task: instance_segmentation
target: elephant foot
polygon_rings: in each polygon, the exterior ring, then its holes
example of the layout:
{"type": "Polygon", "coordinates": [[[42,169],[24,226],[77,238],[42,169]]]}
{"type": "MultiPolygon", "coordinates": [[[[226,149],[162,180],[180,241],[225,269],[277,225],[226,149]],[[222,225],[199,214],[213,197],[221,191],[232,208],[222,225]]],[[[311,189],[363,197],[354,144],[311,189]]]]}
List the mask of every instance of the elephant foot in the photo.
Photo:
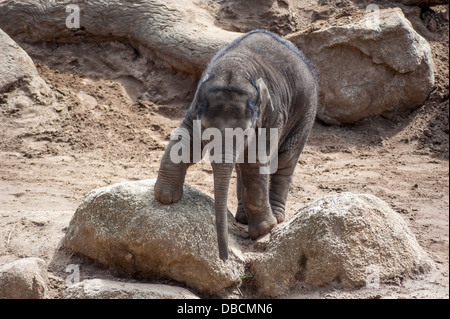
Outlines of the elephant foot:
{"type": "Polygon", "coordinates": [[[245,211],[245,210],[242,205],[239,205],[235,216],[235,220],[240,223],[243,224],[248,224],[248,220],[247,215],[245,211]]]}
{"type": "Polygon", "coordinates": [[[273,214],[277,220],[278,223],[281,223],[285,221],[285,214],[284,210],[282,211],[274,209],[273,210],[273,214]]]}
{"type": "Polygon", "coordinates": [[[254,240],[270,232],[277,224],[278,223],[276,218],[272,215],[267,215],[267,217],[266,218],[256,222],[249,223],[249,228],[248,233],[249,231],[250,238],[254,240]]]}
{"type": "Polygon", "coordinates": [[[183,192],[183,185],[180,186],[171,184],[166,184],[162,182],[158,179],[155,184],[154,189],[154,195],[157,200],[162,203],[167,205],[170,204],[174,203],[180,200],[182,196],[183,192]]]}

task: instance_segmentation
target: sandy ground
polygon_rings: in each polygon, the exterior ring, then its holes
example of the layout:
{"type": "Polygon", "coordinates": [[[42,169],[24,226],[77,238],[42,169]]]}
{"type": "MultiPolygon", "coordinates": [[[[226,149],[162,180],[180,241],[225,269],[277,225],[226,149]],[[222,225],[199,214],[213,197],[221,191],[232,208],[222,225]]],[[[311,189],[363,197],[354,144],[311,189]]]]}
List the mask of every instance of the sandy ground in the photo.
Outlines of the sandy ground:
{"type": "MultiPolygon", "coordinates": [[[[51,297],[58,298],[66,278],[65,267],[71,263],[81,264],[81,278],[105,277],[112,278],[115,274],[80,256],[73,256],[59,249],[59,244],[74,212],[85,194],[92,189],[123,181],[155,178],[164,149],[171,132],[177,127],[187,108],[196,81],[192,77],[175,72],[168,72],[134,54],[134,50],[122,44],[110,43],[99,45],[23,46],[34,60],[43,79],[50,85],[58,100],[58,106],[44,111],[40,105],[23,105],[13,109],[0,108],[0,265],[23,257],[36,256],[47,260],[52,276],[51,297]],[[132,71],[138,69],[150,76],[152,83],[143,83],[132,71]]],[[[408,279],[382,285],[378,288],[349,291],[330,288],[312,291],[300,288],[286,297],[301,298],[449,298],[449,194],[448,111],[448,30],[447,33],[429,40],[432,46],[436,67],[436,89],[425,104],[416,110],[367,119],[353,125],[330,126],[317,122],[295,172],[288,201],[287,216],[291,216],[306,203],[330,194],[347,191],[372,194],[386,201],[404,218],[422,246],[436,263],[436,271],[422,278],[408,279]]],[[[212,196],[213,192],[212,171],[208,163],[202,162],[190,168],[186,178],[187,183],[212,196]]],[[[234,213],[236,208],[234,175],[230,191],[229,209],[234,213]]]]}

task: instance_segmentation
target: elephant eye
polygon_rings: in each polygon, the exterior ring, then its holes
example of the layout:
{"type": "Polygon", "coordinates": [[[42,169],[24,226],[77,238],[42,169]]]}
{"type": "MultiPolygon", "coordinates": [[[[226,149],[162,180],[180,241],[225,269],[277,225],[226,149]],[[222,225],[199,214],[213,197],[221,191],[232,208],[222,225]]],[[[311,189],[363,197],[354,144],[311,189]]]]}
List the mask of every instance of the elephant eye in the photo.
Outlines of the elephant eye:
{"type": "Polygon", "coordinates": [[[256,120],[256,117],[257,119],[259,113],[259,109],[254,100],[249,100],[247,104],[247,112],[248,110],[250,117],[253,119],[251,120],[256,120]]]}
{"type": "Polygon", "coordinates": [[[196,110],[196,115],[198,116],[202,114],[202,113],[208,109],[208,103],[205,101],[202,101],[198,102],[196,110]]]}

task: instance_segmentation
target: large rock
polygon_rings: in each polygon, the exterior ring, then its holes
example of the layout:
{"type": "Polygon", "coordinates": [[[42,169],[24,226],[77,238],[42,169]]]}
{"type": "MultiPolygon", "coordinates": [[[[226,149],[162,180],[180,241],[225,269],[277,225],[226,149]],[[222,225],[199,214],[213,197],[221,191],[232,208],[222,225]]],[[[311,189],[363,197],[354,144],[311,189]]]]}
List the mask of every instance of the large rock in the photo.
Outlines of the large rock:
{"type": "Polygon", "coordinates": [[[87,42],[118,41],[128,44],[139,51],[139,55],[151,60],[158,59],[154,62],[161,66],[160,59],[169,64],[171,68],[199,75],[205,67],[210,59],[221,47],[239,37],[240,33],[223,30],[216,25],[214,16],[205,8],[204,1],[190,0],[163,0],[141,1],[106,0],[89,1],[81,0],[61,0],[55,1],[27,0],[0,1],[0,27],[11,35],[15,39],[20,39],[26,42],[79,43],[87,42]],[[80,28],[71,28],[67,23],[69,5],[79,6],[80,12],[80,28]]]}
{"type": "Polygon", "coordinates": [[[278,296],[286,293],[300,283],[315,287],[337,284],[345,288],[354,288],[366,285],[377,285],[381,282],[425,272],[433,268],[433,263],[418,243],[402,218],[383,201],[371,195],[355,195],[348,192],[320,199],[304,207],[287,223],[273,232],[266,252],[253,262],[251,268],[259,294],[265,296],[278,296]]]}
{"type": "Polygon", "coordinates": [[[29,91],[35,91],[42,90],[48,93],[49,89],[43,80],[39,77],[38,72],[32,60],[24,50],[2,30],[0,28],[0,94],[7,92],[17,87],[29,87],[29,91]]]}
{"type": "Polygon", "coordinates": [[[142,276],[168,278],[185,284],[202,293],[213,295],[219,294],[223,289],[237,284],[243,271],[243,261],[238,250],[233,249],[233,239],[230,238],[231,257],[225,264],[219,259],[216,236],[213,199],[185,184],[182,200],[172,205],[164,205],[155,200],[153,190],[155,179],[146,181],[126,182],[91,191],[83,200],[70,223],[65,239],[65,245],[71,249],[94,259],[105,265],[127,274],[138,274],[142,276]]]}
{"type": "Polygon", "coordinates": [[[404,110],[419,106],[426,100],[434,85],[434,73],[430,47],[427,41],[416,32],[399,8],[376,11],[369,14],[355,23],[341,26],[334,26],[306,34],[299,33],[286,37],[304,51],[305,55],[317,66],[319,76],[321,104],[317,116],[324,121],[332,123],[339,122],[351,123],[367,117],[382,114],[386,112],[404,110]]]}
{"type": "Polygon", "coordinates": [[[58,116],[55,110],[58,106],[55,100],[55,96],[45,81],[40,77],[36,68],[32,60],[25,51],[4,32],[0,28],[0,108],[9,118],[5,125],[8,126],[9,122],[16,128],[21,127],[26,123],[31,125],[27,129],[27,134],[31,128],[38,127],[47,121],[51,121],[58,116]]]}
{"type": "Polygon", "coordinates": [[[103,279],[91,279],[82,281],[67,288],[64,293],[64,298],[71,299],[197,299],[200,298],[188,290],[180,287],[157,284],[121,282],[103,279]]]}
{"type": "Polygon", "coordinates": [[[34,77],[38,75],[37,71],[33,62],[26,52],[5,33],[0,28],[0,93],[4,93],[16,85],[18,85],[20,81],[34,77]]]}
{"type": "Polygon", "coordinates": [[[4,265],[0,267],[0,299],[39,299],[47,297],[49,281],[46,264],[43,259],[31,257],[18,260],[4,265]]]}

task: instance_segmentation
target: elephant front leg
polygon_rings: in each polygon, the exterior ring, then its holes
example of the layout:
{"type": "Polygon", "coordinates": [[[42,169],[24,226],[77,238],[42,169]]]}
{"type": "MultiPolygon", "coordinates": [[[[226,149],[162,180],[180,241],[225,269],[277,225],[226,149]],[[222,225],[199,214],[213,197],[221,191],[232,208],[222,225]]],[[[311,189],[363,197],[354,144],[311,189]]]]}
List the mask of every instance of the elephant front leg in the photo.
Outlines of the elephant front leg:
{"type": "Polygon", "coordinates": [[[255,239],[269,233],[271,229],[277,225],[277,220],[272,213],[269,201],[269,181],[270,175],[260,174],[259,167],[247,167],[241,168],[242,182],[242,200],[248,222],[250,238],[255,239]]]}
{"type": "Polygon", "coordinates": [[[192,163],[192,127],[186,119],[177,131],[175,135],[171,137],[171,141],[167,147],[162,159],[154,189],[154,195],[157,200],[164,204],[171,204],[177,202],[182,197],[183,191],[183,186],[187,169],[192,163]]]}
{"type": "Polygon", "coordinates": [[[157,180],[155,184],[154,191],[154,195],[157,200],[164,204],[171,204],[177,202],[182,196],[183,192],[183,188],[187,167],[184,163],[174,163],[170,162],[170,148],[171,150],[170,143],[165,153],[162,160],[159,170],[157,180]]]}

